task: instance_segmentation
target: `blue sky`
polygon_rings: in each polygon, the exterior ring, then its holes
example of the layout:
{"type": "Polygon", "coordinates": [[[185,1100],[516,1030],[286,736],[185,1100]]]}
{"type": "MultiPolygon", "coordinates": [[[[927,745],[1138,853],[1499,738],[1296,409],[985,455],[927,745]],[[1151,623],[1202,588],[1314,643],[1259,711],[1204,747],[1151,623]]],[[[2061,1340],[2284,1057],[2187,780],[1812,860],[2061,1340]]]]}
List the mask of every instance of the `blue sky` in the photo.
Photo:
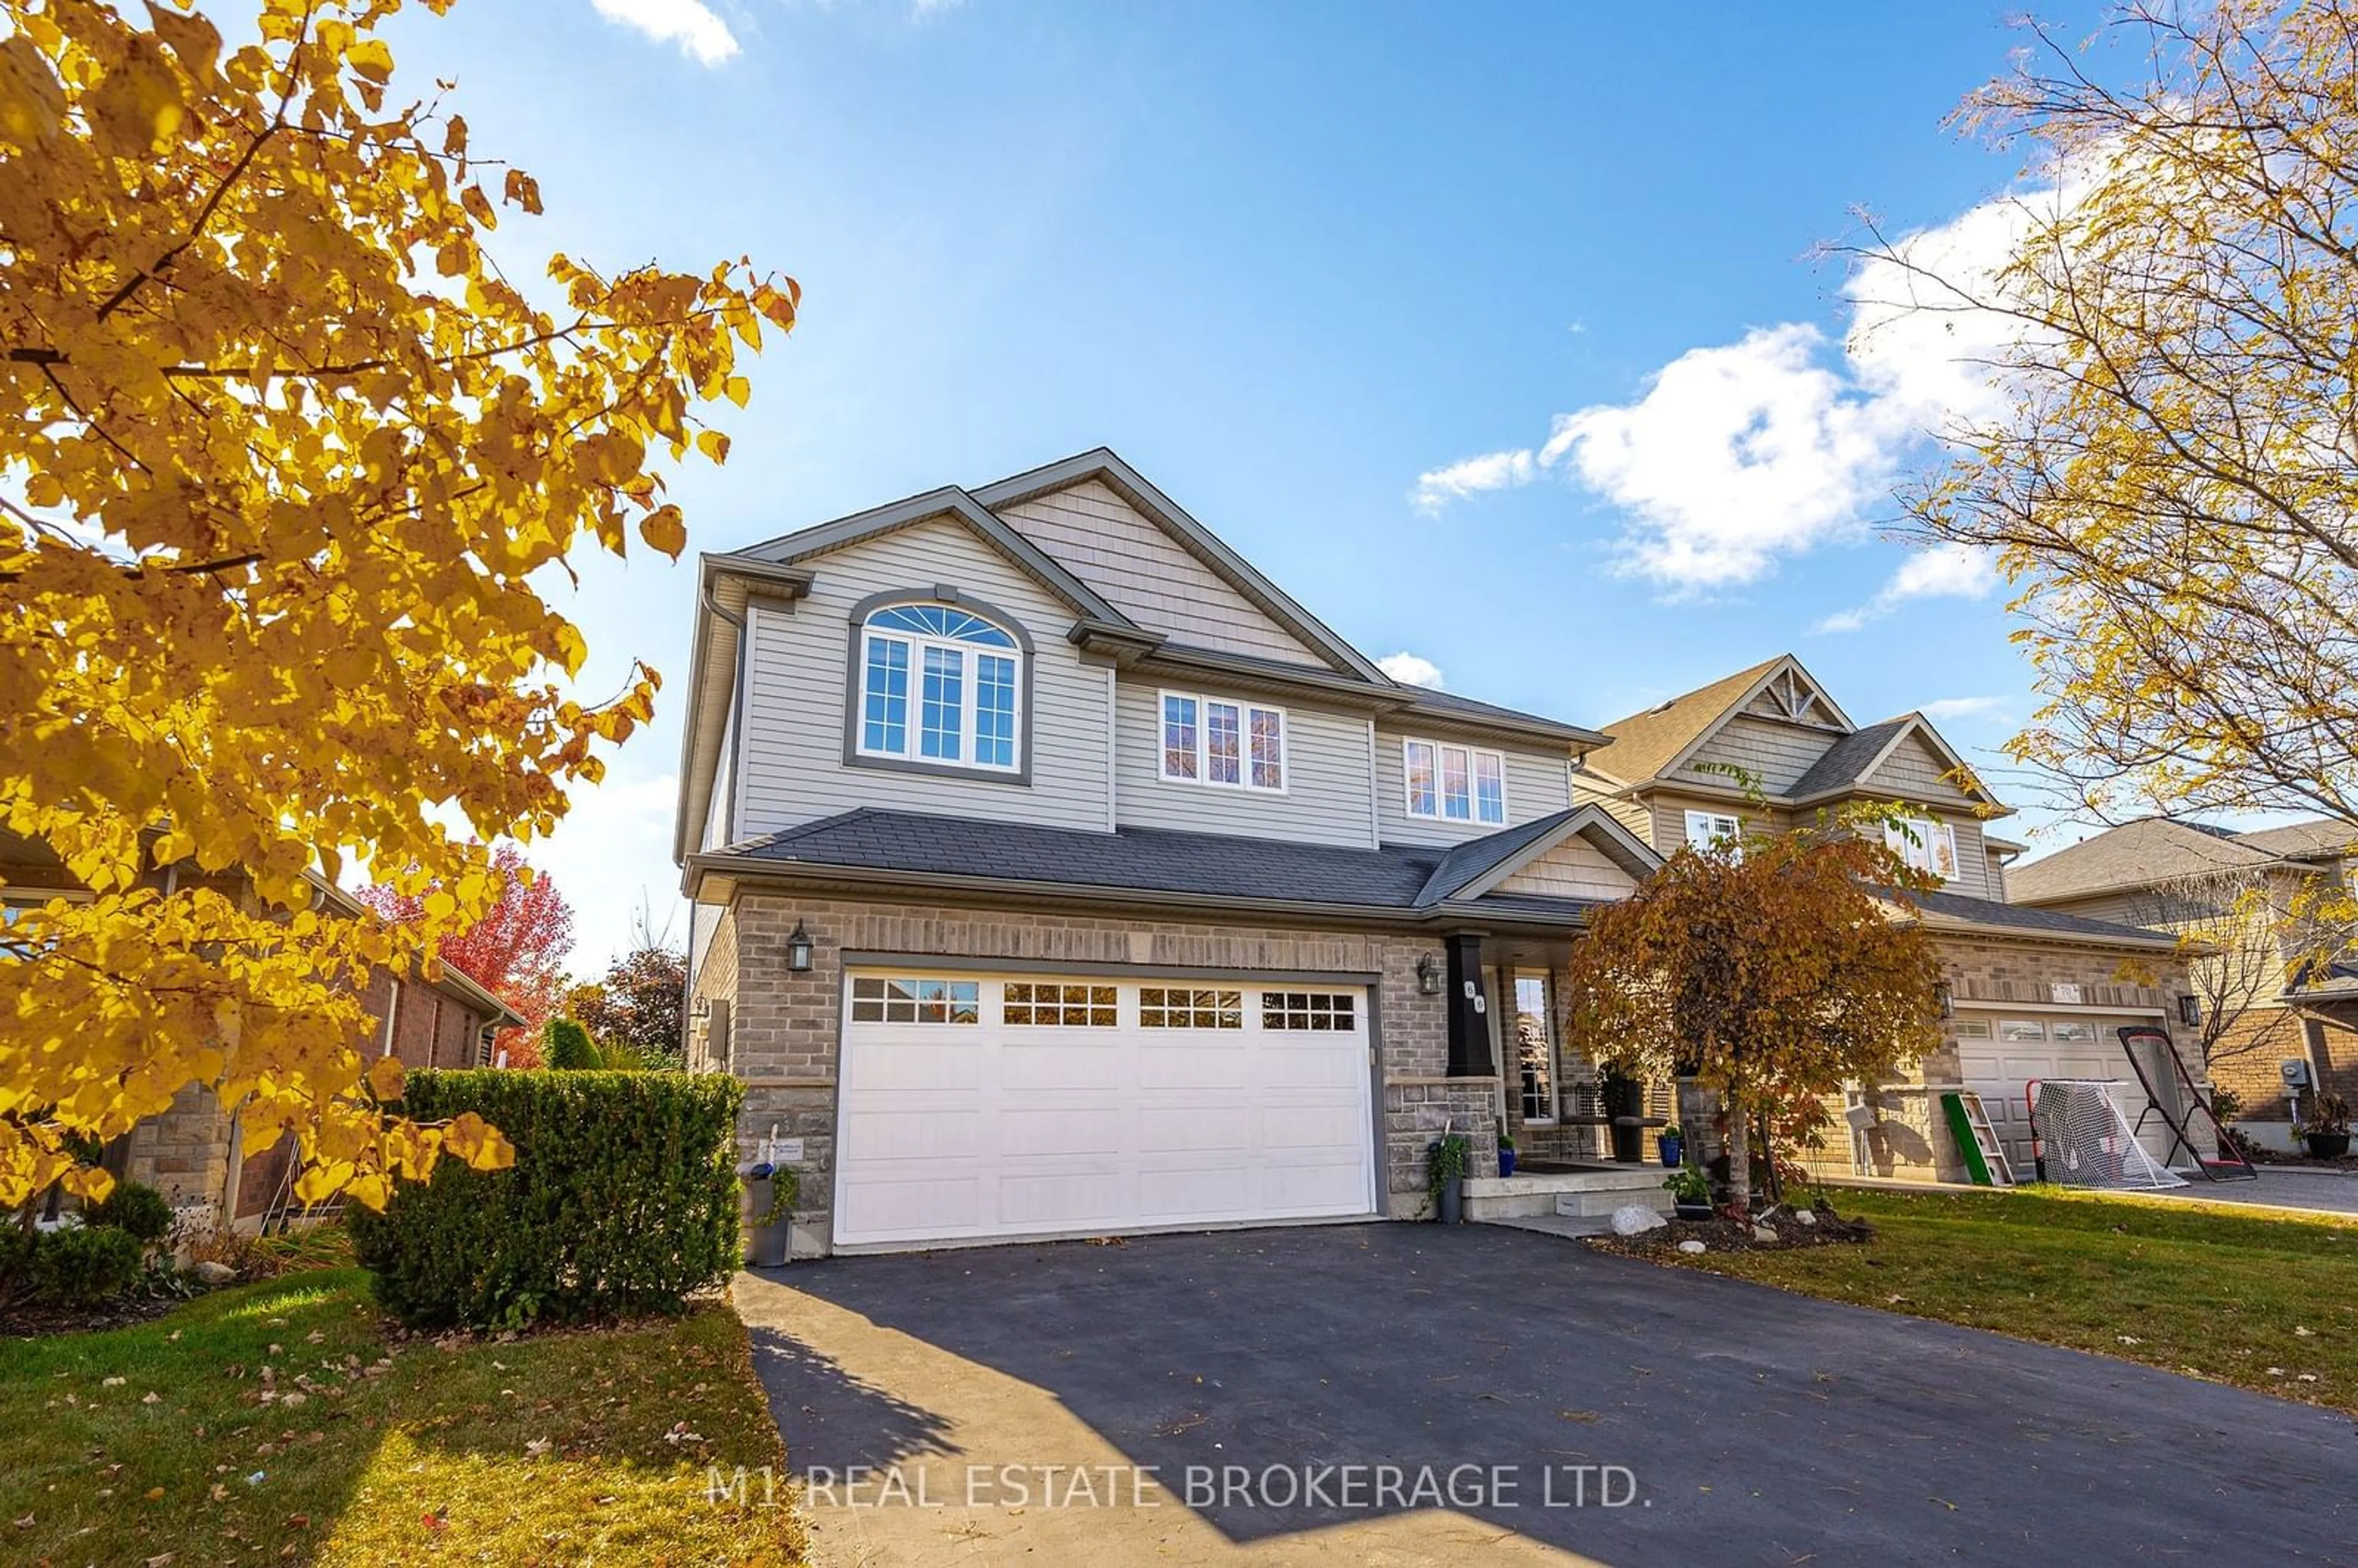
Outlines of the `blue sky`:
{"type": "MultiPolygon", "coordinates": [[[[1780,651],[1796,651],[1859,722],[1921,707],[1976,761],[2029,714],[2029,681],[1983,569],[1882,539],[1893,481],[1928,460],[1920,431],[1955,401],[1943,347],[1903,331],[1845,351],[1858,313],[1812,245],[1855,233],[1852,208],[1972,246],[1974,212],[2016,179],[2017,163],[1944,131],[1943,115],[2006,59],[2015,0],[1765,7],[1322,5],[779,4],[777,0],[474,0],[440,20],[408,15],[389,31],[406,79],[453,78],[477,146],[537,176],[549,216],[503,226],[496,254],[518,272],[559,248],[611,269],[646,259],[694,269],[744,253],[802,281],[803,324],[761,359],[728,468],[681,476],[694,549],[727,549],[944,482],[979,483],[1081,449],[1109,444],[1366,651],[1430,660],[1451,690],[1598,724],[1780,651]]],[[[632,742],[554,839],[533,847],[579,912],[577,968],[594,968],[625,945],[643,899],[661,925],[677,898],[668,849],[693,572],[654,557],[593,566],[570,610],[590,636],[590,689],[611,689],[633,656],[671,676],[659,724],[632,742]]],[[[2076,33],[2089,15],[2047,12],[2076,33]]]]}

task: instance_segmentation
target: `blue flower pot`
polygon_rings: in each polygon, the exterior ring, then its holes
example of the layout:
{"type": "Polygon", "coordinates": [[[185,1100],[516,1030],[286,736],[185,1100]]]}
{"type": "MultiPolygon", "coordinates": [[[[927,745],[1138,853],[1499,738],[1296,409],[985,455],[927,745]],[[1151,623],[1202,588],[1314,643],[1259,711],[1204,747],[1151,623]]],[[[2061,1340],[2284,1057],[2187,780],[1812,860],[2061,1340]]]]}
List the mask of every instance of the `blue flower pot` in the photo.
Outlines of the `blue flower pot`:
{"type": "Polygon", "coordinates": [[[1515,1149],[1509,1146],[1502,1146],[1498,1150],[1498,1173],[1502,1178],[1513,1175],[1516,1167],[1517,1152],[1515,1149]]]}
{"type": "Polygon", "coordinates": [[[1665,1134],[1657,1136],[1658,1152],[1660,1162],[1666,1168],[1675,1169],[1682,1163],[1683,1147],[1682,1139],[1665,1134]]]}

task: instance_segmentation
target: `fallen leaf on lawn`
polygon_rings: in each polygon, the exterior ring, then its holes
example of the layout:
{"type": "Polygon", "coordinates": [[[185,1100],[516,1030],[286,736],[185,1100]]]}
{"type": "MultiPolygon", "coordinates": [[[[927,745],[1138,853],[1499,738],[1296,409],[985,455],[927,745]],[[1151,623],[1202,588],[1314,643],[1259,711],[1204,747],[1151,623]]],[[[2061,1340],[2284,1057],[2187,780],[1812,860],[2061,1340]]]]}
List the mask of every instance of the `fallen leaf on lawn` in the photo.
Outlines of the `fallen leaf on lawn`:
{"type": "Polygon", "coordinates": [[[2126,1335],[2120,1335],[2116,1336],[2119,1343],[2131,1346],[2140,1345],[2144,1343],[2142,1339],[2136,1336],[2126,1335]]]}
{"type": "Polygon", "coordinates": [[[15,1526],[19,1530],[30,1530],[34,1525],[37,1519],[33,1514],[29,1513],[15,1520],[15,1526]]]}
{"type": "Polygon", "coordinates": [[[327,1337],[323,1330],[315,1330],[307,1336],[307,1343],[317,1345],[324,1343],[327,1337]]]}
{"type": "Polygon", "coordinates": [[[176,1553],[172,1552],[166,1552],[144,1560],[142,1568],[165,1568],[174,1561],[176,1553]]]}
{"type": "Polygon", "coordinates": [[[146,1404],[153,1404],[160,1402],[160,1395],[157,1392],[151,1390],[143,1396],[141,1403],[146,1404]]]}
{"type": "Polygon", "coordinates": [[[311,1522],[310,1516],[307,1513],[289,1514],[285,1522],[285,1528],[300,1530],[308,1529],[311,1522]]]}
{"type": "Polygon", "coordinates": [[[210,1496],[212,1501],[221,1501],[225,1499],[228,1495],[227,1488],[223,1484],[216,1482],[210,1488],[210,1496]]]}
{"type": "Polygon", "coordinates": [[[553,1445],[550,1440],[543,1438],[527,1441],[525,1449],[526,1455],[535,1457],[543,1455],[550,1452],[553,1445]]]}
{"type": "Polygon", "coordinates": [[[103,1379],[101,1387],[107,1388],[122,1386],[126,1382],[126,1378],[120,1376],[110,1376],[103,1379]]]}
{"type": "Polygon", "coordinates": [[[2294,1331],[2298,1336],[2306,1337],[2314,1336],[2314,1331],[2303,1325],[2296,1325],[2294,1331]]]}
{"type": "Polygon", "coordinates": [[[161,1500],[165,1495],[165,1487],[158,1486],[151,1488],[145,1494],[146,1500],[153,1501],[161,1500]]]}

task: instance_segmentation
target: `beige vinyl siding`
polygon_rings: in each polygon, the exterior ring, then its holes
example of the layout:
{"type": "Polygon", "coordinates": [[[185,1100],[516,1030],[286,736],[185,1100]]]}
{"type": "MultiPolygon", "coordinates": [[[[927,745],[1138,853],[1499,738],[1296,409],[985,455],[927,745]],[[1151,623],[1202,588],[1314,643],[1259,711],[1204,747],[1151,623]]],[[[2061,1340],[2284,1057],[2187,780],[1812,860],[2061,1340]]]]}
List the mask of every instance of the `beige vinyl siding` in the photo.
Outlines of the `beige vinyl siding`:
{"type": "Polygon", "coordinates": [[[1366,718],[1309,708],[1282,697],[1225,690],[1213,687],[1122,679],[1114,697],[1117,719],[1115,816],[1119,825],[1273,838],[1368,848],[1372,819],[1366,718]],[[1161,778],[1160,697],[1163,690],[1285,710],[1287,789],[1281,793],[1161,778]]]}
{"type": "Polygon", "coordinates": [[[1739,788],[1738,782],[1725,773],[1702,773],[1698,763],[1729,764],[1745,769],[1765,794],[1781,794],[1841,738],[1832,732],[1738,713],[1710,737],[1682,768],[1680,775],[1739,788]]]}
{"type": "Polygon", "coordinates": [[[741,839],[864,806],[1103,831],[1107,827],[1109,784],[1106,731],[1109,669],[1084,664],[1065,635],[1076,614],[959,522],[936,519],[865,540],[810,560],[817,575],[809,595],[790,611],[758,602],[748,609],[752,641],[741,764],[745,771],[741,839]],[[1020,622],[1033,643],[1029,733],[1031,784],[846,765],[842,761],[850,609],[877,592],[927,590],[936,584],[951,585],[1020,622]]]}
{"type": "Polygon", "coordinates": [[[1613,788],[1575,772],[1571,776],[1571,801],[1574,806],[1595,804],[1641,842],[1652,844],[1652,818],[1650,809],[1640,802],[1608,793],[1613,788]]]}
{"type": "Polygon", "coordinates": [[[1507,827],[1567,809],[1571,803],[1568,752],[1519,748],[1446,730],[1419,727],[1402,729],[1379,725],[1376,733],[1375,783],[1380,841],[1387,844],[1448,845],[1499,831],[1502,825],[1410,816],[1406,808],[1403,742],[1410,737],[1500,752],[1505,760],[1507,827]]]}
{"type": "Polygon", "coordinates": [[[1948,890],[1975,897],[2002,901],[2002,889],[1990,878],[1990,861],[1979,819],[1936,812],[1937,818],[1949,824],[1954,834],[1960,874],[1958,880],[1947,884],[1948,890]]]}
{"type": "MultiPolygon", "coordinates": [[[[1737,801],[1658,792],[1647,796],[1646,804],[1651,813],[1652,826],[1650,841],[1658,853],[1666,858],[1686,843],[1685,812],[1692,810],[1739,816],[1748,830],[1763,825],[1764,814],[1757,808],[1737,801]]],[[[1773,830],[1787,825],[1787,819],[1780,814],[1772,811],[1766,814],[1766,826],[1773,830]]]]}
{"type": "Polygon", "coordinates": [[[1911,800],[1920,799],[1929,804],[1966,801],[1969,797],[1952,782],[1943,777],[1949,767],[1920,735],[1911,733],[1861,783],[1869,794],[1883,793],[1911,800]]]}
{"type": "Polygon", "coordinates": [[[1000,510],[998,514],[1134,621],[1184,643],[1326,667],[1325,662],[1101,481],[1089,481],[1000,510]]]}
{"type": "Polygon", "coordinates": [[[1617,900],[1629,895],[1636,884],[1632,879],[1597,849],[1582,838],[1573,837],[1500,882],[1498,892],[1596,900],[1617,900]]]}
{"type": "Polygon", "coordinates": [[[2061,902],[2041,903],[2039,907],[2092,919],[2133,925],[2145,925],[2155,911],[2153,896],[2147,890],[2125,889],[2108,891],[2061,902]]]}

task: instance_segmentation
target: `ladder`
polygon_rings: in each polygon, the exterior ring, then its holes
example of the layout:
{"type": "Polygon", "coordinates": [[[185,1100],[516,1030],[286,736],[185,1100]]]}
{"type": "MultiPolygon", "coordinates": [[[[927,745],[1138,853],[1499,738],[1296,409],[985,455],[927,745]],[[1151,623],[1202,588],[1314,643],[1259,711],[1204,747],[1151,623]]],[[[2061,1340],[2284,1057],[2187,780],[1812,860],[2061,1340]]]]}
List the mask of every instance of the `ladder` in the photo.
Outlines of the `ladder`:
{"type": "Polygon", "coordinates": [[[1975,1185],[2013,1187],[2015,1180],[2009,1162],[1976,1090],[1966,1089],[1943,1093],[1941,1098],[1948,1124],[1975,1185]]]}

